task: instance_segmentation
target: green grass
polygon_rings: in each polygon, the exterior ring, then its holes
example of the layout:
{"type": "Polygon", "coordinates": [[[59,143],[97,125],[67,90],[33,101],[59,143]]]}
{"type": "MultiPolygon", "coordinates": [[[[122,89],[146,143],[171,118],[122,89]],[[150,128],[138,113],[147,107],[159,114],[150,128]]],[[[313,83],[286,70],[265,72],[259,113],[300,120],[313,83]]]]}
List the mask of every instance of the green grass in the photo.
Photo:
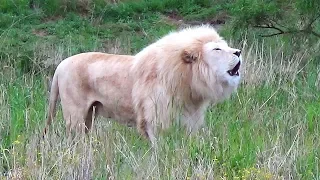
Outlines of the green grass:
{"type": "MultiPolygon", "coordinates": [[[[178,127],[173,127],[160,137],[158,149],[153,153],[149,148],[149,144],[139,136],[134,129],[121,126],[115,123],[109,123],[104,119],[100,118],[96,121],[93,133],[88,138],[79,138],[73,141],[69,141],[65,138],[63,121],[60,112],[53,129],[57,133],[50,132],[50,136],[45,141],[41,141],[41,131],[43,127],[46,108],[46,98],[45,77],[29,75],[17,76],[13,74],[7,75],[1,80],[3,91],[1,105],[1,136],[7,138],[1,138],[2,164],[0,168],[4,171],[11,169],[21,170],[26,178],[50,177],[55,178],[88,177],[103,178],[111,176],[121,179],[145,177],[164,178],[206,177],[251,178],[264,179],[285,178],[290,175],[296,178],[311,179],[319,176],[319,163],[317,159],[319,155],[319,105],[320,99],[317,88],[311,85],[318,81],[315,74],[309,73],[304,78],[301,74],[293,83],[277,85],[268,84],[248,85],[242,85],[237,94],[230,99],[208,110],[207,115],[207,126],[195,136],[191,137],[185,135],[183,130],[178,127]],[[83,172],[89,167],[90,172],[83,172]]],[[[305,67],[305,71],[320,73],[312,65],[305,67]]],[[[282,81],[290,81],[289,78],[282,81]]]]}
{"type": "MultiPolygon", "coordinates": [[[[102,118],[97,119],[92,133],[85,137],[76,137],[73,141],[65,137],[65,127],[60,109],[47,139],[42,140],[41,135],[45,122],[48,94],[47,83],[56,65],[64,58],[77,53],[89,51],[100,51],[121,54],[134,54],[150,43],[172,30],[180,27],[179,22],[167,20],[166,15],[174,11],[186,19],[195,20],[206,20],[207,17],[220,12],[222,4],[215,9],[208,8],[208,1],[186,1],[182,3],[175,1],[152,1],[135,2],[95,7],[100,9],[81,17],[75,12],[67,12],[60,16],[49,16],[49,11],[17,12],[11,8],[3,9],[11,4],[1,4],[2,11],[0,17],[0,175],[1,179],[20,174],[26,179],[153,179],[290,179],[320,179],[319,167],[320,141],[319,137],[320,105],[320,75],[319,62],[314,54],[315,49],[301,49],[297,51],[289,51],[290,44],[285,44],[277,37],[266,40],[257,39],[251,34],[238,36],[241,41],[230,42],[236,46],[242,46],[244,55],[243,80],[237,92],[229,99],[208,110],[206,116],[206,126],[194,136],[188,136],[177,124],[161,134],[157,148],[151,151],[149,143],[138,135],[134,128],[128,128],[102,118]]],[[[219,31],[228,36],[229,26],[219,31]]],[[[48,5],[55,12],[60,10],[48,5]]]]}
{"type": "Polygon", "coordinates": [[[49,19],[40,17],[42,14],[33,14],[26,16],[10,16],[11,20],[7,20],[6,24],[12,24],[0,28],[0,36],[2,40],[0,47],[0,59],[19,68],[20,71],[25,72],[31,71],[35,68],[42,69],[48,67],[44,63],[46,59],[58,61],[73,54],[89,51],[103,51],[112,52],[117,40],[120,44],[122,52],[117,53],[133,54],[140,50],[149,42],[169,32],[175,25],[166,21],[163,17],[158,14],[153,14],[146,17],[141,17],[141,21],[129,20],[119,20],[115,22],[111,22],[105,23],[98,19],[92,19],[78,16],[76,13],[68,13],[65,18],[49,19]],[[58,50],[60,57],[56,57],[58,50]]]}

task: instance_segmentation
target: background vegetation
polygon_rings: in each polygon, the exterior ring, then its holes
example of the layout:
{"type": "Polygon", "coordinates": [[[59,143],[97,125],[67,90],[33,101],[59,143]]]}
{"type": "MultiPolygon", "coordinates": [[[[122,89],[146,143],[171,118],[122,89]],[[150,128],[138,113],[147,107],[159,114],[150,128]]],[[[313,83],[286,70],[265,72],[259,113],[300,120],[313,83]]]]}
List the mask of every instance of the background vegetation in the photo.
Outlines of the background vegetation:
{"type": "Polygon", "coordinates": [[[261,0],[162,0],[116,0],[112,1],[102,0],[0,0],[0,174],[1,178],[21,177],[25,179],[153,179],[320,179],[319,167],[320,141],[319,137],[320,105],[319,86],[320,80],[319,51],[320,17],[320,1],[288,0],[279,1],[261,0]],[[178,127],[174,127],[161,135],[158,149],[151,150],[149,144],[134,130],[100,118],[95,123],[93,132],[87,137],[78,137],[74,140],[66,139],[64,135],[64,123],[59,112],[49,137],[42,141],[41,136],[47,108],[48,83],[57,64],[66,57],[77,53],[89,51],[100,51],[121,54],[135,54],[147,45],[174,29],[203,23],[212,24],[234,46],[242,49],[245,63],[243,67],[243,81],[238,91],[232,98],[208,110],[206,118],[207,124],[196,136],[188,136],[178,127]]]}

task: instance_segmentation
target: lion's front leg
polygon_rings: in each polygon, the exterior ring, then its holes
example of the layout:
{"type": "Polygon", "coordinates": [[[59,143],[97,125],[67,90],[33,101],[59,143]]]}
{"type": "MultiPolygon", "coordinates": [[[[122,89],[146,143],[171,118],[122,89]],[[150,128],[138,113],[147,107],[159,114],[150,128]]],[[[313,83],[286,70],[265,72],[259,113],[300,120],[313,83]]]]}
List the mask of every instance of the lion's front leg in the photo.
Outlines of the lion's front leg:
{"type": "Polygon", "coordinates": [[[152,120],[146,117],[145,107],[138,107],[137,110],[137,121],[136,123],[138,132],[144,137],[149,140],[152,144],[155,144],[156,140],[156,138],[154,134],[154,129],[152,124],[152,120]]]}
{"type": "Polygon", "coordinates": [[[137,127],[138,131],[141,135],[147,139],[153,144],[155,144],[156,140],[156,138],[154,134],[153,128],[151,123],[146,120],[143,116],[141,116],[137,118],[137,127]]]}
{"type": "Polygon", "coordinates": [[[186,128],[189,133],[194,133],[198,131],[204,124],[205,120],[204,122],[205,112],[205,108],[202,107],[198,108],[192,107],[194,108],[189,107],[189,108],[184,110],[182,117],[182,123],[186,128]]]}

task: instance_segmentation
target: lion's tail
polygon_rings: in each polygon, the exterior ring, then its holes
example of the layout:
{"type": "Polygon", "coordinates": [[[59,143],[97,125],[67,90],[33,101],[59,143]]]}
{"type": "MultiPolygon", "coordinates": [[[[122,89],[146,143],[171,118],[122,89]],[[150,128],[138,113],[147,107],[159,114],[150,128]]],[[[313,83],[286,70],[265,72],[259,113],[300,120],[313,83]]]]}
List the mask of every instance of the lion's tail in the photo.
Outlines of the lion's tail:
{"type": "Polygon", "coordinates": [[[56,105],[59,94],[59,90],[58,81],[57,73],[55,73],[52,80],[52,84],[51,86],[49,102],[47,118],[47,124],[44,130],[43,136],[44,135],[47,133],[48,128],[52,122],[53,119],[55,115],[56,109],[56,105]]]}

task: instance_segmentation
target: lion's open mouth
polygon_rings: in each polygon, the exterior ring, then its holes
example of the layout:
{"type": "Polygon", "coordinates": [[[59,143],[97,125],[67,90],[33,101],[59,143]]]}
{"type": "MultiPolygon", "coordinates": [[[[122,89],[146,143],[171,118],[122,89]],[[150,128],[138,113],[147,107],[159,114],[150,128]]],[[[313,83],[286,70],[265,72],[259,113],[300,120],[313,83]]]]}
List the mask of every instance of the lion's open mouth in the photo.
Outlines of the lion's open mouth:
{"type": "Polygon", "coordinates": [[[227,71],[227,73],[231,76],[239,76],[240,61],[239,61],[236,66],[232,69],[227,71]]]}

